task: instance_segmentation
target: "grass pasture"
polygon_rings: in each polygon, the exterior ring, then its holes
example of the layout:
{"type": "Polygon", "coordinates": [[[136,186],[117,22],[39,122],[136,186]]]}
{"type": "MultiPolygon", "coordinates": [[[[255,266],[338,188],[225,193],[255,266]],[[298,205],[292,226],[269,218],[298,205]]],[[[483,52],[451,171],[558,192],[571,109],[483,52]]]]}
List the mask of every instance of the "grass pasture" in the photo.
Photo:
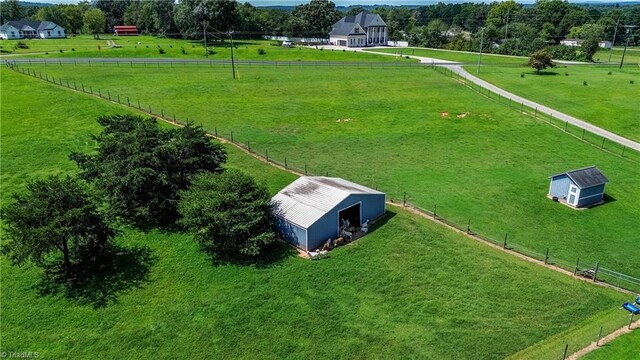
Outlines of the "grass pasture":
{"type": "Polygon", "coordinates": [[[397,200],[406,193],[410,202],[430,210],[436,205],[438,215],[462,225],[471,220],[472,231],[500,240],[508,233],[509,243],[543,254],[548,247],[553,260],[562,260],[571,267],[579,256],[583,265],[601,262],[601,266],[638,276],[637,220],[640,216],[640,168],[637,163],[609,154],[569,136],[548,125],[481,97],[447,77],[430,69],[389,68],[385,69],[289,67],[240,67],[238,81],[231,81],[228,68],[187,66],[179,69],[103,66],[90,68],[86,65],[36,66],[32,69],[80,83],[131,99],[169,116],[175,113],[180,120],[191,119],[229,138],[233,131],[236,142],[251,143],[251,148],[281,162],[286,158],[289,165],[302,169],[306,164],[310,173],[339,176],[381,189],[397,200]],[[612,181],[607,187],[608,204],[585,211],[576,211],[546,199],[551,174],[596,164],[612,181]],[[376,79],[375,86],[361,79],[376,79]]]}
{"type": "MultiPolygon", "coordinates": [[[[371,51],[395,54],[399,56],[412,55],[463,63],[468,64],[477,64],[479,59],[479,53],[423,48],[389,48],[385,49],[372,49],[371,51]]],[[[519,65],[526,64],[528,60],[526,57],[510,56],[491,54],[482,54],[482,65],[511,65],[515,66],[519,65]]]]}
{"type": "MultiPolygon", "coordinates": [[[[556,358],[564,340],[602,323],[620,326],[627,318],[616,309],[626,296],[563,275],[517,259],[403,211],[394,210],[386,222],[357,243],[332,252],[330,259],[314,262],[287,255],[267,266],[212,266],[186,234],[126,231],[119,241],[124,246],[148,246],[155,261],[148,267],[149,277],[141,286],[116,293],[116,301],[105,307],[97,308],[64,298],[37,295],[38,272],[33,267],[11,267],[3,257],[0,298],[3,308],[1,351],[37,351],[42,358],[182,358],[205,357],[228,358],[408,358],[501,359],[530,347],[534,350],[551,337],[556,345],[537,353],[544,358],[556,358]]],[[[92,145],[87,134],[99,132],[95,117],[101,114],[127,111],[119,107],[1,69],[1,105],[2,129],[2,199],[6,202],[10,193],[21,188],[27,179],[53,173],[74,171],[66,155],[72,150],[88,150],[92,145]]],[[[230,147],[230,166],[239,167],[266,182],[273,193],[294,177],[258,161],[230,147]]],[[[591,340],[580,336],[577,345],[591,340]]]]}
{"type": "MultiPolygon", "coordinates": [[[[67,57],[92,58],[166,58],[205,59],[205,53],[202,41],[197,41],[149,36],[119,37],[108,35],[102,35],[100,39],[95,39],[91,36],[80,35],[63,39],[34,39],[22,40],[28,45],[30,49],[14,49],[15,40],[0,40],[0,44],[3,50],[8,50],[15,54],[22,54],[30,57],[49,58],[67,57]],[[107,40],[114,41],[119,47],[115,48],[108,46],[107,40]],[[159,48],[163,49],[166,53],[160,55],[159,48]]],[[[277,42],[262,40],[236,40],[234,55],[237,59],[246,60],[285,61],[342,61],[365,62],[417,62],[413,59],[396,59],[392,57],[381,55],[356,53],[352,51],[346,51],[326,49],[322,51],[302,46],[290,48],[279,46],[273,46],[277,42]],[[258,53],[258,49],[263,49],[266,53],[262,55],[258,53]]],[[[230,60],[230,41],[223,42],[210,42],[208,47],[214,54],[209,55],[208,60],[230,60]]]]}
{"type": "Polygon", "coordinates": [[[623,336],[615,340],[601,348],[587,355],[582,359],[587,360],[606,360],[617,359],[621,360],[626,359],[632,359],[630,360],[638,359],[638,350],[640,347],[640,330],[636,330],[631,333],[623,336]]]}
{"type": "Polygon", "coordinates": [[[640,92],[640,67],[625,67],[621,70],[616,66],[594,65],[573,65],[544,70],[541,75],[536,75],[533,69],[526,67],[511,67],[491,66],[483,67],[479,74],[475,74],[475,67],[467,66],[467,70],[487,81],[510,92],[553,108],[635,141],[640,141],[640,119],[637,115],[640,111],[640,104],[638,100],[640,92]]]}

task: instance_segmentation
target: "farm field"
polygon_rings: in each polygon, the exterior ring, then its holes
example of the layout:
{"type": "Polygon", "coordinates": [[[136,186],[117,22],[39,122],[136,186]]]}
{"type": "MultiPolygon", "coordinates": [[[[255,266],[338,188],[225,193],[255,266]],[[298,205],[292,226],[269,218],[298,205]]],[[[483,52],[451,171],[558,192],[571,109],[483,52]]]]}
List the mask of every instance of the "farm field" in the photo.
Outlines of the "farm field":
{"type": "MultiPolygon", "coordinates": [[[[370,51],[389,53],[399,55],[411,55],[420,56],[469,64],[477,64],[479,59],[479,54],[477,53],[425,48],[387,48],[385,49],[373,49],[370,51]]],[[[527,64],[528,58],[524,57],[506,56],[491,54],[486,54],[482,53],[482,65],[496,64],[505,65],[518,65],[527,64]]]]}
{"type": "MultiPolygon", "coordinates": [[[[628,47],[625,55],[624,64],[629,65],[640,66],[640,47],[628,47]]],[[[623,53],[623,48],[619,47],[615,47],[611,55],[611,62],[619,64],[623,53]]],[[[598,63],[599,62],[607,62],[609,59],[609,53],[610,53],[608,49],[601,49],[595,54],[594,59],[599,59],[598,63]]]]}
{"type": "Polygon", "coordinates": [[[495,85],[513,93],[563,112],[633,140],[640,141],[640,119],[637,115],[640,111],[640,103],[637,98],[640,93],[640,67],[624,67],[620,69],[616,66],[594,66],[574,65],[545,70],[543,75],[536,75],[533,69],[526,67],[484,67],[479,74],[475,74],[475,67],[464,67],[469,71],[473,70],[473,74],[495,85]],[[521,77],[522,72],[525,76],[521,77]]]}
{"type": "Polygon", "coordinates": [[[603,347],[587,355],[582,359],[586,360],[596,360],[625,359],[638,359],[638,350],[640,347],[640,331],[636,330],[628,334],[627,334],[615,340],[603,347]]]}
{"type": "MultiPolygon", "coordinates": [[[[555,358],[562,349],[564,339],[574,339],[576,348],[592,340],[581,333],[605,323],[610,329],[624,325],[627,317],[617,307],[627,296],[527,263],[401,210],[392,209],[389,217],[363,240],[332,252],[329,259],[316,262],[296,258],[285,247],[272,263],[261,266],[212,265],[186,234],[126,231],[120,240],[122,246],[148,248],[152,256],[145,269],[149,276],[137,287],[100,289],[113,297],[107,306],[94,308],[89,298],[73,299],[37,295],[38,270],[30,267],[14,267],[2,260],[3,281],[0,285],[0,298],[7,311],[3,312],[2,351],[37,351],[42,358],[170,358],[217,357],[249,358],[356,357],[499,359],[529,348],[543,358],[555,358]],[[549,348],[539,347],[549,336],[553,339],[549,348]]],[[[2,69],[1,91],[19,95],[3,96],[0,117],[13,120],[3,122],[2,182],[4,202],[30,178],[75,171],[66,154],[75,150],[90,150],[89,134],[100,131],[94,117],[107,113],[121,113],[127,111],[117,106],[58,88],[2,69]]],[[[292,175],[278,170],[229,147],[231,166],[243,169],[268,184],[272,194],[293,179],[292,175]]]]}
{"type": "MultiPolygon", "coordinates": [[[[23,40],[29,48],[25,49],[13,49],[17,41],[13,40],[0,40],[0,45],[2,49],[11,51],[15,54],[24,54],[30,57],[48,58],[69,57],[141,58],[174,58],[205,59],[202,41],[197,41],[167,38],[160,38],[151,36],[119,37],[108,35],[102,35],[98,41],[91,36],[81,35],[76,37],[70,37],[66,39],[51,39],[43,40],[35,39],[23,40]],[[107,40],[113,41],[121,47],[113,48],[108,46],[107,40]],[[160,55],[159,47],[166,52],[160,55]]],[[[234,51],[235,59],[246,60],[285,61],[343,61],[366,62],[417,62],[413,59],[396,59],[392,57],[380,55],[355,53],[351,51],[332,50],[328,49],[322,51],[305,47],[288,48],[280,46],[272,46],[277,42],[262,40],[235,40],[234,45],[238,46],[234,51]],[[264,55],[258,54],[258,48],[265,51],[264,55]]],[[[209,43],[209,50],[216,52],[207,58],[211,60],[230,60],[230,44],[228,40],[225,42],[209,43]]]]}
{"type": "Polygon", "coordinates": [[[143,108],[151,106],[154,112],[200,122],[210,130],[249,145],[256,151],[300,169],[306,165],[310,173],[340,176],[385,191],[394,199],[402,199],[405,194],[411,203],[432,210],[436,204],[438,215],[461,225],[470,222],[471,230],[501,241],[508,232],[509,245],[528,248],[542,255],[548,247],[552,259],[573,266],[579,256],[583,268],[601,262],[600,266],[638,276],[637,220],[640,216],[640,168],[637,163],[609,154],[569,136],[546,124],[488,100],[431,69],[391,69],[319,68],[239,67],[240,81],[232,82],[228,67],[181,67],[178,74],[168,68],[118,67],[111,65],[96,67],[64,65],[47,67],[34,65],[32,69],[88,86],[135,104],[139,99],[143,108]],[[576,211],[546,199],[550,175],[595,164],[609,177],[606,204],[586,211],[576,211]],[[361,79],[376,79],[373,87],[361,79]]]}

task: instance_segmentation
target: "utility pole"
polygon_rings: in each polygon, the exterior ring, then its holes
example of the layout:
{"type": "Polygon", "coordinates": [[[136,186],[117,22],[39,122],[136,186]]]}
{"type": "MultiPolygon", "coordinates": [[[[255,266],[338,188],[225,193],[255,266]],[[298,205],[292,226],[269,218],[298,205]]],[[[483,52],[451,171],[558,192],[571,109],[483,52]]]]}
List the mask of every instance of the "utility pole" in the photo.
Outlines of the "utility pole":
{"type": "Polygon", "coordinates": [[[632,29],[637,27],[638,26],[625,25],[626,31],[626,39],[625,46],[623,52],[621,61],[620,66],[619,68],[621,69],[623,65],[624,59],[629,41],[630,35],[632,29]]]}
{"type": "Polygon", "coordinates": [[[234,31],[228,31],[229,37],[230,35],[231,47],[231,57],[232,69],[232,73],[233,79],[236,79],[235,65],[234,58],[234,50],[233,39],[232,34],[233,36],[234,31]]]}
{"type": "Polygon", "coordinates": [[[508,35],[508,27],[509,21],[510,9],[508,9],[507,18],[505,28],[505,36],[504,41],[506,42],[508,35]]]}
{"type": "Polygon", "coordinates": [[[610,50],[608,62],[611,62],[612,53],[614,45],[615,45],[615,41],[619,24],[620,17],[619,16],[616,22],[616,25],[613,36],[612,43],[610,50]]]}
{"type": "Polygon", "coordinates": [[[206,28],[207,22],[205,21],[203,21],[203,36],[204,42],[205,56],[207,59],[209,54],[208,51],[207,45],[206,28]]]}
{"type": "Polygon", "coordinates": [[[484,27],[482,28],[481,29],[481,40],[480,47],[478,64],[477,69],[477,73],[479,73],[480,69],[482,56],[483,44],[484,31],[484,27]]]}

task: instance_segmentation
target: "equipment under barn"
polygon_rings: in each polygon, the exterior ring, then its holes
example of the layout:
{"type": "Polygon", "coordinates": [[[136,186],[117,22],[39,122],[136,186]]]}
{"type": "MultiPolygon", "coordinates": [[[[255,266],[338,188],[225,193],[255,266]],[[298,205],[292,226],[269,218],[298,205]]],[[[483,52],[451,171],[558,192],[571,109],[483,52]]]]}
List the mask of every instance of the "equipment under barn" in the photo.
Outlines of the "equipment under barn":
{"type": "Polygon", "coordinates": [[[570,171],[551,176],[551,181],[549,191],[549,197],[573,207],[587,207],[599,203],[603,200],[605,185],[609,180],[594,166],[570,171]]]}
{"type": "Polygon", "coordinates": [[[385,214],[385,206],[386,194],[340,178],[303,176],[299,178],[286,187],[273,197],[276,231],[280,237],[293,245],[306,251],[318,248],[330,239],[335,239],[348,228],[353,227],[358,228],[364,224],[385,214]]]}

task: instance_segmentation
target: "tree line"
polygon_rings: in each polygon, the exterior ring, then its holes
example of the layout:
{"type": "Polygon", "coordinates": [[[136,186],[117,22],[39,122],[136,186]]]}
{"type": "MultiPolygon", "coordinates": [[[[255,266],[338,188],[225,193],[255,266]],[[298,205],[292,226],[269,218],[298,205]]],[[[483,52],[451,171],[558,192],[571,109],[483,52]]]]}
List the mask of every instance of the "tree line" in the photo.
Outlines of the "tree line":
{"type": "MultiPolygon", "coordinates": [[[[562,0],[538,0],[532,6],[511,2],[437,4],[417,7],[397,6],[381,6],[369,8],[370,12],[379,14],[388,25],[389,39],[408,41],[410,45],[471,51],[478,51],[482,42],[484,52],[526,56],[546,47],[555,58],[572,59],[591,59],[597,48],[597,41],[612,40],[618,45],[628,40],[624,25],[640,25],[640,6],[594,6],[571,4],[562,0]],[[563,38],[579,38],[584,46],[577,50],[557,45],[563,38]]],[[[91,3],[84,1],[76,5],[58,5],[38,8],[20,6],[16,0],[6,0],[0,4],[2,21],[29,18],[54,21],[74,33],[81,31],[92,33],[111,32],[115,25],[136,25],[141,32],[145,33],[194,39],[202,39],[204,32],[215,39],[223,39],[228,31],[233,30],[237,37],[253,38],[265,35],[278,35],[326,38],[333,24],[343,16],[356,14],[364,9],[355,5],[340,12],[330,0],[314,0],[289,9],[256,7],[248,3],[239,3],[234,0],[96,0],[91,3]]],[[[631,45],[640,45],[640,28],[627,34],[631,45]]]]}

